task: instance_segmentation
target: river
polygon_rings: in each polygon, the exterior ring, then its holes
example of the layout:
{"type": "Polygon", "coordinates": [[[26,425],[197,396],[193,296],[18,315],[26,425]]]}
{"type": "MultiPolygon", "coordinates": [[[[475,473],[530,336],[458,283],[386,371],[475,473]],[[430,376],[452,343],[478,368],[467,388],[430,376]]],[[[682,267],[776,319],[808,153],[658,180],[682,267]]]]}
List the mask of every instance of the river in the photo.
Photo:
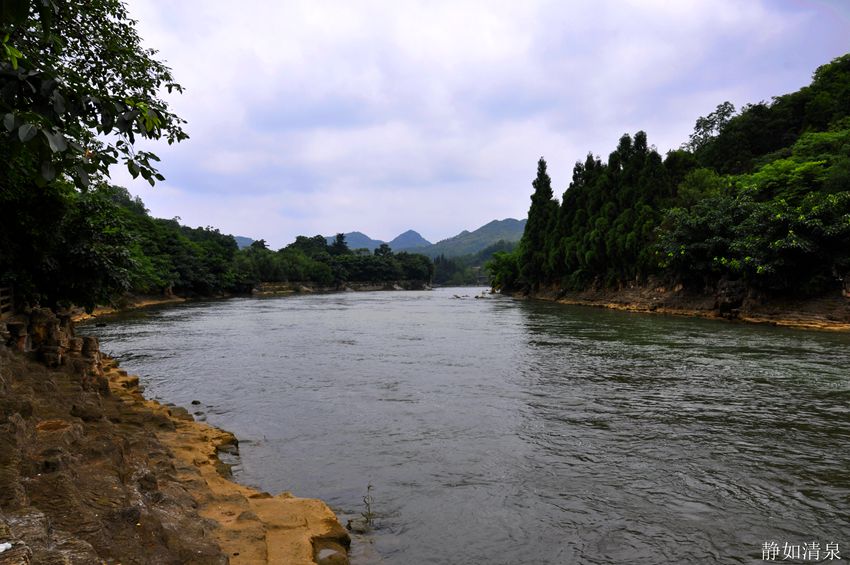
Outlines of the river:
{"type": "Polygon", "coordinates": [[[141,377],[147,396],[182,406],[239,437],[241,453],[233,470],[237,480],[270,491],[324,499],[345,520],[365,512],[363,497],[371,493],[374,530],[355,537],[351,560],[356,565],[483,564],[762,563],[776,542],[776,561],[796,545],[800,563],[817,542],[821,559],[834,543],[845,561],[850,552],[850,336],[708,320],[629,313],[492,296],[476,299],[480,289],[460,288],[418,292],[348,293],[196,302],[124,314],[80,330],[101,337],[103,350],[120,360],[123,368],[141,377]]]}

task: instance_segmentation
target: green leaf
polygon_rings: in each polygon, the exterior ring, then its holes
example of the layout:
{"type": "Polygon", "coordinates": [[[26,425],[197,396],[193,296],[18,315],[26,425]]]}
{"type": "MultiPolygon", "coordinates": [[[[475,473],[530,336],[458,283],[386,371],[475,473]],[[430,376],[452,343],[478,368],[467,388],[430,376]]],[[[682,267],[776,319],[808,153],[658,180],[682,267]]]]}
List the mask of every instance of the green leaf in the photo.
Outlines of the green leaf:
{"type": "Polygon", "coordinates": [[[62,114],[66,111],[65,103],[65,99],[58,90],[53,93],[53,101],[54,111],[58,114],[62,114]]]}
{"type": "Polygon", "coordinates": [[[15,123],[15,117],[13,113],[7,113],[4,117],[3,123],[7,131],[10,132],[14,129],[15,123]]]}
{"type": "Polygon", "coordinates": [[[90,185],[90,178],[88,173],[82,166],[78,166],[74,168],[77,175],[76,175],[79,180],[81,185],[86,188],[90,185]]]}
{"type": "Polygon", "coordinates": [[[38,130],[36,126],[27,122],[18,129],[18,136],[21,142],[25,143],[31,140],[36,135],[38,130]]]}
{"type": "Polygon", "coordinates": [[[44,129],[43,133],[47,139],[51,150],[53,153],[62,152],[67,149],[67,144],[64,137],[61,133],[52,133],[45,130],[44,129]]]}
{"type": "Polygon", "coordinates": [[[51,161],[44,161],[41,165],[41,174],[43,179],[49,182],[53,180],[56,176],[56,171],[54,166],[51,161]]]}
{"type": "Polygon", "coordinates": [[[131,123],[126,120],[120,115],[115,122],[115,126],[120,133],[127,134],[131,133],[131,123]]]}
{"type": "Polygon", "coordinates": [[[115,116],[111,112],[104,110],[101,116],[101,122],[102,128],[104,133],[109,133],[112,129],[114,125],[115,120],[115,116]]]}

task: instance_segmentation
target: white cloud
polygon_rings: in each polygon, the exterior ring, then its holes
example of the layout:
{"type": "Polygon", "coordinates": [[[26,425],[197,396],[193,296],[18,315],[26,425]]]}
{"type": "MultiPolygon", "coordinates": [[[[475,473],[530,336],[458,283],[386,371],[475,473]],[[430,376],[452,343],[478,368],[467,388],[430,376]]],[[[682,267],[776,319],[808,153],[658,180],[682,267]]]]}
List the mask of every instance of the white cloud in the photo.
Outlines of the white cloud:
{"type": "Polygon", "coordinates": [[[178,147],[159,149],[169,181],[180,189],[145,191],[142,196],[156,214],[196,218],[194,222],[284,245],[296,235],[356,230],[387,239],[410,227],[437,240],[496,218],[524,216],[537,157],[546,155],[558,194],[566,187],[574,163],[589,151],[606,156],[622,133],[644,129],[662,152],[685,141],[695,119],[728,98],[739,105],[800,87],[814,69],[846,48],[833,32],[842,22],[823,22],[790,2],[740,2],[731,0],[550,2],[437,1],[371,2],[260,2],[130,0],[129,7],[147,44],[157,48],[188,92],[172,99],[175,111],[189,121],[190,140],[178,147]]]}

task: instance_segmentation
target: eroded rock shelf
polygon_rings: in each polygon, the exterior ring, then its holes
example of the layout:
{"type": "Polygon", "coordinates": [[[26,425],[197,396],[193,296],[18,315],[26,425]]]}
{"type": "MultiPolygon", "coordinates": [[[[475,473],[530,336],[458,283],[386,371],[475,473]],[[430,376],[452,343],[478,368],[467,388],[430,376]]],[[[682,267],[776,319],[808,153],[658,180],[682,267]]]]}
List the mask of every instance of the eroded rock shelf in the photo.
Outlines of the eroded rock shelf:
{"type": "Polygon", "coordinates": [[[286,492],[273,496],[233,482],[218,452],[239,449],[234,435],[193,419],[186,411],[144,399],[137,378],[126,373],[112,360],[101,355],[96,338],[75,338],[70,317],[55,315],[47,309],[10,319],[0,335],[0,386],[0,544],[6,544],[0,555],[0,565],[71,563],[255,564],[286,563],[293,565],[347,563],[348,534],[322,500],[297,498],[286,492]]]}

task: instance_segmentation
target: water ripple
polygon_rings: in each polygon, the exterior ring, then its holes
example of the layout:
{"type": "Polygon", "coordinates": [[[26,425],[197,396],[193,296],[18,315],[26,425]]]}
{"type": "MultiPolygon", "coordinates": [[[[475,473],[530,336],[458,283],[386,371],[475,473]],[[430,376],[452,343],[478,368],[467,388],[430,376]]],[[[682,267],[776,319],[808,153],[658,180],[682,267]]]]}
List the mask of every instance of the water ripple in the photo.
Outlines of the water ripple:
{"type": "Polygon", "coordinates": [[[140,375],[150,395],[185,406],[200,400],[211,423],[234,431],[243,440],[238,478],[269,491],[287,490],[328,500],[344,517],[358,515],[367,486],[371,483],[378,526],[368,540],[354,546],[353,563],[418,564],[467,563],[760,563],[762,543],[769,540],[850,544],[850,473],[850,371],[850,336],[508,300],[453,300],[470,290],[445,289],[433,292],[385,292],[201,302],[132,314],[83,331],[100,335],[105,350],[118,357],[126,369],[140,375]]]}

